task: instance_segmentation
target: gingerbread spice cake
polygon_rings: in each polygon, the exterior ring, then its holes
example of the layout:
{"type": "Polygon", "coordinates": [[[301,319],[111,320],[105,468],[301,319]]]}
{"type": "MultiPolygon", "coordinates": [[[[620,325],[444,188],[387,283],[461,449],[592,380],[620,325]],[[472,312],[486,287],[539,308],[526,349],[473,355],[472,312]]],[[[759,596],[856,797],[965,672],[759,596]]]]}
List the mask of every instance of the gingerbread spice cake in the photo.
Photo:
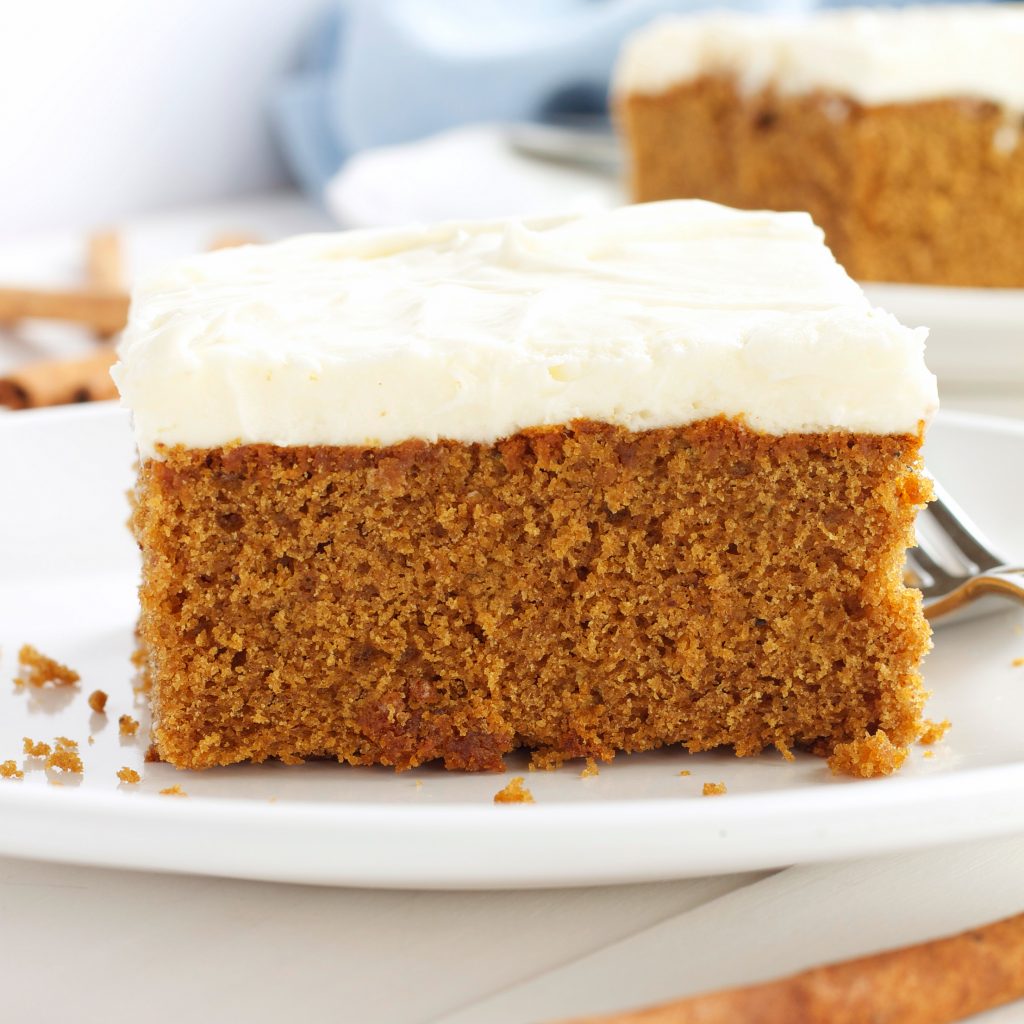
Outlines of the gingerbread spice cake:
{"type": "Polygon", "coordinates": [[[663,18],[629,39],[618,65],[613,93],[631,157],[632,191],[638,201],[694,196],[750,209],[807,210],[825,230],[827,242],[850,273],[861,280],[1024,288],[1024,6],[1017,4],[825,10],[798,17],[718,12],[663,18]]]}
{"type": "Polygon", "coordinates": [[[703,202],[668,202],[580,218],[474,223],[318,236],[194,257],[138,290],[115,378],[132,413],[141,458],[132,522],[143,556],[140,633],[150,685],[155,754],[182,768],[315,757],[407,768],[438,759],[451,769],[499,769],[506,752],[525,747],[543,764],[678,744],[695,751],[724,746],[748,756],[767,747],[829,749],[880,728],[897,744],[918,736],[923,695],[918,667],[929,641],[918,593],[904,587],[901,564],[927,490],[919,465],[923,429],[936,405],[935,381],[922,362],[924,334],[873,308],[834,260],[806,214],[746,214],[703,202]]]}

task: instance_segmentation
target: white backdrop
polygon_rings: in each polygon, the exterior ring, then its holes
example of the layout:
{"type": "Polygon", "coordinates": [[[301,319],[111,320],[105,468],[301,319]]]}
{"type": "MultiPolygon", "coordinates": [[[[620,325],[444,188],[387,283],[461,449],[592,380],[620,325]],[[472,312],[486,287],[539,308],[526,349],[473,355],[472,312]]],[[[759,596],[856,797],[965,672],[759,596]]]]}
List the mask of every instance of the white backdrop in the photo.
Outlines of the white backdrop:
{"type": "Polygon", "coordinates": [[[293,64],[304,34],[325,0],[0,0],[0,237],[47,229],[76,229],[159,208],[263,190],[284,183],[286,175],[269,130],[266,99],[273,80],[293,64]]]}

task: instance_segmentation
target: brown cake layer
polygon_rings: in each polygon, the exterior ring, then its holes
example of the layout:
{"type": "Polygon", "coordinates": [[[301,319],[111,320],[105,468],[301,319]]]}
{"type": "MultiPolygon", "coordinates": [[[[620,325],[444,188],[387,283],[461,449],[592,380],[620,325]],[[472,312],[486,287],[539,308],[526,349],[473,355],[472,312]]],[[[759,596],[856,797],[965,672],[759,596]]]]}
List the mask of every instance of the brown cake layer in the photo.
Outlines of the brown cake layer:
{"type": "Polygon", "coordinates": [[[954,285],[1023,287],[1024,278],[1024,138],[1016,141],[1005,111],[993,103],[954,99],[867,107],[841,96],[822,93],[784,97],[769,90],[743,96],[729,77],[705,77],[654,96],[629,95],[620,108],[631,156],[633,197],[641,201],[693,196],[748,209],[807,210],[822,228],[837,259],[856,279],[954,285]]]}
{"type": "Polygon", "coordinates": [[[132,523],[144,557],[140,628],[150,677],[156,754],[175,765],[194,768],[275,757],[288,761],[314,756],[408,768],[440,757],[452,769],[497,769],[505,752],[529,747],[541,763],[682,744],[694,752],[725,745],[746,756],[771,746],[824,749],[881,727],[896,744],[918,735],[923,694],[917,666],[929,643],[918,593],[903,587],[902,566],[914,516],[926,496],[917,437],[841,433],[767,436],[723,418],[638,433],[590,421],[527,431],[492,444],[410,442],[387,448],[241,446],[208,450],[171,449],[141,467],[132,523]]]}

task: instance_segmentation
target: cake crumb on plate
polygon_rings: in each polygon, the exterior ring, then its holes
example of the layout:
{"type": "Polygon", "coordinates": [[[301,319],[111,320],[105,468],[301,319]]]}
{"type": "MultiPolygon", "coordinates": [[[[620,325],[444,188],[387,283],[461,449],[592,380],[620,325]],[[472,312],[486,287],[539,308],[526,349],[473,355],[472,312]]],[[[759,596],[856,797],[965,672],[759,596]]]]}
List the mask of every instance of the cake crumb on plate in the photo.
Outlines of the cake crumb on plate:
{"type": "Polygon", "coordinates": [[[494,795],[494,803],[534,803],[535,801],[531,791],[524,784],[524,777],[518,776],[510,780],[508,784],[494,795]]]}
{"type": "Polygon", "coordinates": [[[104,714],[108,696],[104,691],[97,689],[92,692],[88,698],[89,707],[97,714],[104,714]]]}
{"type": "Polygon", "coordinates": [[[13,760],[9,759],[0,763],[0,777],[7,779],[17,779],[19,780],[24,778],[24,772],[17,767],[17,763],[13,760]]]}
{"type": "Polygon", "coordinates": [[[901,767],[908,755],[908,747],[894,744],[884,730],[879,729],[876,733],[845,743],[838,744],[828,759],[828,765],[834,775],[846,775],[862,778],[891,775],[901,767]]]}
{"type": "Polygon", "coordinates": [[[704,782],[702,789],[702,795],[706,797],[723,795],[727,794],[727,788],[725,783],[721,782],[704,782]]]}
{"type": "Polygon", "coordinates": [[[123,766],[116,774],[121,783],[130,784],[138,784],[141,780],[141,776],[137,771],[127,766],[123,766]]]}
{"type": "Polygon", "coordinates": [[[585,779],[586,778],[594,777],[599,775],[599,768],[594,758],[588,758],[585,766],[581,772],[580,777],[585,779]]]}
{"type": "Polygon", "coordinates": [[[688,777],[692,774],[690,770],[682,770],[677,774],[681,777],[688,777]]]}
{"type": "Polygon", "coordinates": [[[75,685],[80,679],[79,673],[44,654],[30,644],[24,644],[18,653],[19,672],[14,681],[18,685],[27,685],[38,688],[50,683],[57,685],[75,685]]]}
{"type": "Polygon", "coordinates": [[[162,795],[178,797],[187,797],[188,794],[177,784],[160,790],[158,795],[162,795]]]}
{"type": "Polygon", "coordinates": [[[73,774],[81,774],[83,770],[83,763],[80,756],[73,747],[58,745],[56,749],[46,758],[46,768],[54,769],[73,774]]]}
{"type": "Polygon", "coordinates": [[[130,715],[124,714],[119,717],[119,731],[121,736],[133,736],[138,732],[139,726],[139,722],[130,715]]]}
{"type": "Polygon", "coordinates": [[[952,723],[947,719],[937,722],[926,719],[924,722],[924,728],[918,740],[921,745],[931,745],[942,739],[950,728],[952,723]]]}
{"type": "Polygon", "coordinates": [[[23,737],[23,752],[30,757],[43,758],[48,757],[52,750],[50,744],[42,741],[34,741],[29,737],[23,737]]]}

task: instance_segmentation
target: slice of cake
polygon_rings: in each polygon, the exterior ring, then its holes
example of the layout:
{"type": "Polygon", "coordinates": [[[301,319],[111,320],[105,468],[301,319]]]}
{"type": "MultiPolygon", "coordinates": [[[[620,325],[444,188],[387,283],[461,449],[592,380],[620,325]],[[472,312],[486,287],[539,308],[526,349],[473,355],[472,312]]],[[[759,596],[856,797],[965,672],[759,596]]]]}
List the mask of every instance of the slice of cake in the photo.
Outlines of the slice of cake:
{"type": "Polygon", "coordinates": [[[137,292],[115,377],[133,416],[141,460],[132,522],[143,556],[140,629],[151,686],[155,753],[191,769],[273,757],[288,761],[317,756],[407,768],[438,758],[453,769],[496,769],[508,751],[527,747],[542,764],[680,744],[694,751],[728,745],[741,755],[800,746],[822,750],[880,728],[897,744],[918,734],[923,693],[917,667],[929,643],[918,594],[902,584],[902,564],[916,511],[927,497],[918,452],[937,391],[923,360],[924,335],[871,306],[834,260],[807,214],[742,213],[703,202],[666,202],[576,219],[488,222],[307,237],[197,256],[152,279],[137,292]]]}
{"type": "Polygon", "coordinates": [[[850,273],[858,279],[954,285],[1024,287],[1024,4],[826,10],[798,18],[720,12],[669,18],[655,22],[628,41],[617,68],[614,96],[631,155],[633,195],[639,201],[694,196],[752,209],[807,210],[825,231],[827,241],[850,273]]]}

